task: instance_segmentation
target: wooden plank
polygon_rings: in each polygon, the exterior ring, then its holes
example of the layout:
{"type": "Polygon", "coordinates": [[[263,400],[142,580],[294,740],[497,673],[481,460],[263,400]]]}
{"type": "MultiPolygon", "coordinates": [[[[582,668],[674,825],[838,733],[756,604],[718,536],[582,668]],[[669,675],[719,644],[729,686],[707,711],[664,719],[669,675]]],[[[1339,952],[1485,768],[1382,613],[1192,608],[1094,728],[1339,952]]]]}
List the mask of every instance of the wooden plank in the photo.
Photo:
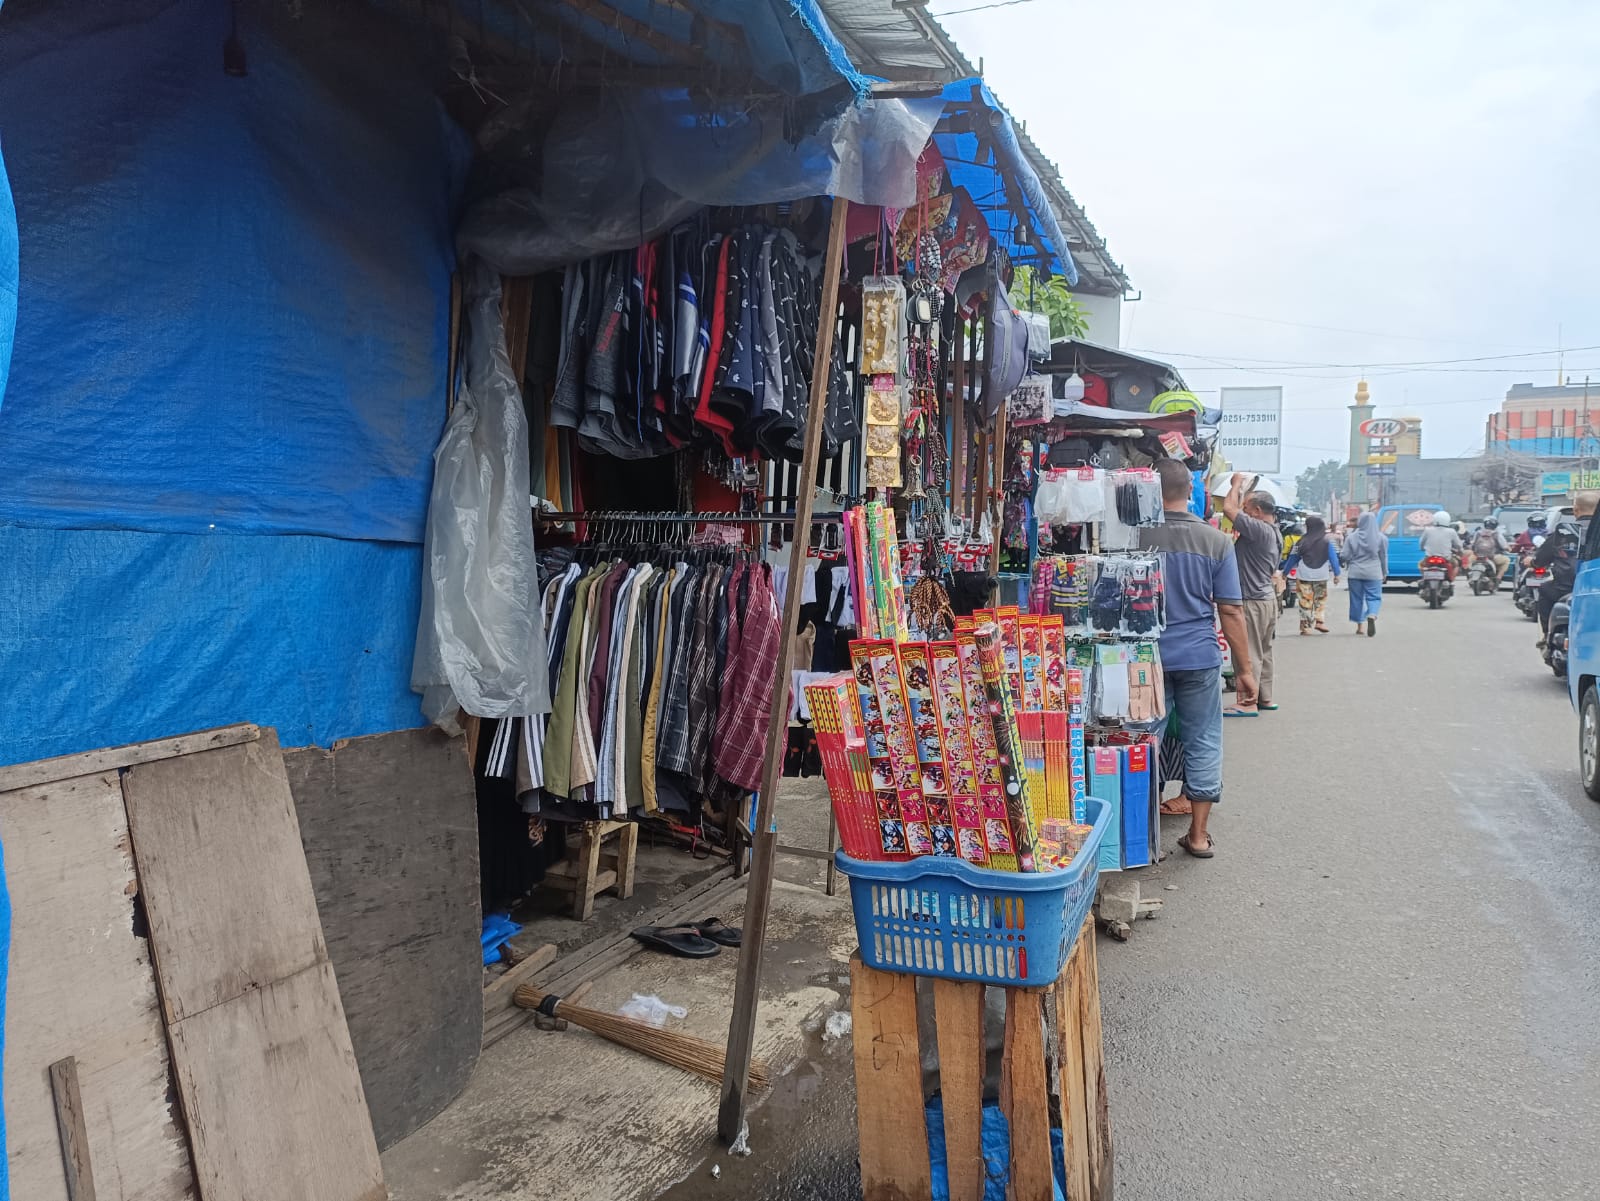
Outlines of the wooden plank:
{"type": "Polygon", "coordinates": [[[387,1195],[332,968],[325,962],[178,1022],[171,1030],[173,1058],[194,1144],[197,1176],[204,1201],[384,1201],[387,1195]]]}
{"type": "Polygon", "coordinates": [[[1049,1111],[1044,1045],[1043,990],[1008,988],[1006,992],[1006,1021],[1001,1076],[1001,1104],[1010,1127],[1011,1165],[1008,1201],[1045,1201],[1052,1196],[1053,1162],[1050,1140],[1049,1111]]]}
{"type": "Polygon", "coordinates": [[[630,822],[618,833],[616,858],[617,896],[622,899],[628,899],[633,895],[635,888],[635,877],[639,832],[638,824],[630,822]]]}
{"type": "Polygon", "coordinates": [[[1100,999],[1098,984],[1096,929],[1091,914],[1078,937],[1083,949],[1081,1003],[1083,1052],[1091,1175],[1089,1195],[1092,1201],[1109,1201],[1113,1195],[1114,1164],[1104,1063],[1100,999]]]}
{"type": "Polygon", "coordinates": [[[581,921],[586,920],[592,915],[602,837],[592,824],[586,823],[583,828],[574,877],[574,893],[571,913],[574,918],[581,921]]]}
{"type": "Polygon", "coordinates": [[[935,978],[933,990],[950,1201],[982,1201],[986,1176],[981,1144],[981,1122],[985,1060],[984,1027],[984,985],[935,978]]]}
{"type": "Polygon", "coordinates": [[[169,1063],[147,939],[143,937],[136,882],[118,776],[108,771],[0,794],[0,833],[12,913],[4,1025],[3,1090],[11,1195],[17,1201],[69,1201],[48,1066],[69,1056],[75,1059],[90,1160],[115,1201],[191,1201],[195,1197],[188,1149],[177,1108],[169,1097],[169,1063]]]}
{"type": "Polygon", "coordinates": [[[483,992],[483,1008],[486,1021],[493,1013],[512,1006],[512,996],[519,985],[527,982],[556,959],[559,950],[555,944],[544,944],[485,986],[483,992]]]}
{"type": "Polygon", "coordinates": [[[483,987],[476,803],[472,775],[462,740],[421,728],[339,742],[332,750],[304,747],[284,756],[317,906],[380,1148],[391,1146],[438,1114],[467,1085],[482,1044],[483,987]]]}
{"type": "Polygon", "coordinates": [[[265,730],[257,742],[136,766],[121,778],[137,870],[144,894],[176,1079],[193,1149],[195,1177],[206,1201],[379,1201],[386,1196],[373,1130],[340,995],[324,942],[291,794],[274,733],[265,730]]]}
{"type": "Polygon", "coordinates": [[[239,724],[196,733],[24,763],[0,768],[0,793],[11,792],[41,784],[85,776],[132,765],[210,749],[215,749],[255,740],[260,736],[260,727],[250,724],[239,724]]]}
{"type": "Polygon", "coordinates": [[[773,671],[761,786],[757,801],[749,888],[719,1104],[718,1134],[730,1146],[744,1134],[750,1063],[753,1059],[762,962],[775,859],[776,813],[788,726],[788,697],[796,629],[815,494],[837,318],[849,201],[837,196],[832,201],[828,241],[824,253],[816,349],[803,442],[785,595],[780,615],[778,656],[773,671]]]}
{"type": "MultiPolygon", "coordinates": [[[[643,950],[626,931],[607,939],[598,939],[558,959],[546,972],[543,984],[548,990],[573,997],[581,985],[594,980],[643,950]]],[[[739,893],[743,883],[731,876],[732,868],[725,866],[707,879],[693,886],[667,904],[649,912],[638,922],[642,925],[675,925],[702,917],[739,893]]],[[[485,1050],[530,1020],[533,1012],[513,1005],[485,1022],[482,1045],[485,1050]]]]}
{"type": "Polygon", "coordinates": [[[1064,1141],[1067,1193],[1074,1198],[1088,1198],[1090,1193],[1091,1167],[1089,1153],[1089,1116],[1087,1108],[1082,1035],[1082,999],[1084,954],[1081,940],[1055,985],[1058,1051],[1058,1091],[1061,1101],[1064,1141]]]}
{"type": "Polygon", "coordinates": [[[950,484],[949,511],[955,516],[965,518],[971,514],[966,502],[969,435],[966,412],[966,368],[964,323],[958,316],[954,344],[950,409],[950,484]]]}
{"type": "Polygon", "coordinates": [[[293,803],[275,732],[268,730],[255,742],[132,766],[122,777],[130,828],[156,954],[157,976],[168,1026],[328,959],[293,803]]]}
{"type": "Polygon", "coordinates": [[[50,1065],[49,1074],[55,1106],[68,1201],[96,1201],[96,1192],[75,1057],[69,1056],[50,1065]]]}
{"type": "Polygon", "coordinates": [[[931,1196],[931,1172],[925,1125],[914,976],[883,972],[865,966],[857,953],[851,961],[853,1036],[859,1135],[859,1153],[864,1201],[904,1201],[931,1196]]]}

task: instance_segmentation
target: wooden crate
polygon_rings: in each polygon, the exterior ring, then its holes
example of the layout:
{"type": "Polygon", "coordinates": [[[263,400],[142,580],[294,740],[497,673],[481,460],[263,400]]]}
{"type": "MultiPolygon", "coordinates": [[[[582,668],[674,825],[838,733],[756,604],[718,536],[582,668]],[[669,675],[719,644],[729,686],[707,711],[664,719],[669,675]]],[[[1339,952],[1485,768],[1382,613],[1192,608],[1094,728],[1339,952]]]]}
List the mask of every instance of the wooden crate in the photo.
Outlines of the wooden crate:
{"type": "MultiPolygon", "coordinates": [[[[1102,1043],[1093,915],[1080,932],[1075,950],[1056,982],[1044,989],[1007,988],[1000,1103],[1012,1138],[1009,1201],[1049,1201],[1052,1195],[1051,1094],[1060,1096],[1069,1201],[1111,1201],[1112,1157],[1102,1043]],[[1055,1012],[1053,1045],[1047,1046],[1047,1008],[1055,1012]]],[[[931,1195],[931,1172],[925,1124],[915,976],[867,968],[856,956],[852,962],[853,1037],[864,1201],[887,1201],[931,1195]]],[[[932,989],[951,1201],[981,1201],[985,1184],[980,1135],[985,1056],[983,984],[926,979],[932,989]]]]}
{"type": "Polygon", "coordinates": [[[634,875],[639,828],[636,823],[624,821],[581,822],[575,848],[570,842],[567,859],[548,868],[544,882],[546,886],[563,889],[572,892],[571,915],[578,920],[585,920],[591,915],[596,894],[614,888],[619,898],[630,898],[634,890],[634,875]]]}

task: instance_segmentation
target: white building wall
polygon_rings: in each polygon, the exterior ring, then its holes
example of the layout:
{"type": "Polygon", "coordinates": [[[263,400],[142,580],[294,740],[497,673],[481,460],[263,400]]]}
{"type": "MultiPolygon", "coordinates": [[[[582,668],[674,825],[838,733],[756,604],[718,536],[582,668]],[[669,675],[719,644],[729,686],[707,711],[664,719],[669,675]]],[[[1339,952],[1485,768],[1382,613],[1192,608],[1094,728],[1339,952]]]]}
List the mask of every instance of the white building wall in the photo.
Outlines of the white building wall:
{"type": "Polygon", "coordinates": [[[1074,297],[1088,314],[1088,329],[1086,340],[1110,347],[1121,347],[1121,314],[1123,301],[1120,296],[1106,296],[1083,293],[1074,293],[1074,297]]]}

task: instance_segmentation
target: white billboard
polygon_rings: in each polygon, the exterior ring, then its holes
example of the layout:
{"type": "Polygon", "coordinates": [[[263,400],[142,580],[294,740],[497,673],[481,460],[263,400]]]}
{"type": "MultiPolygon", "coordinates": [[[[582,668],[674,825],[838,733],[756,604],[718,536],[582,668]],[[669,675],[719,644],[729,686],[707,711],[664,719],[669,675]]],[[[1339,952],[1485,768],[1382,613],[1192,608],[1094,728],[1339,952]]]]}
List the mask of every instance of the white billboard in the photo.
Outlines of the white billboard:
{"type": "Polygon", "coordinates": [[[1221,412],[1219,448],[1233,470],[1276,475],[1281,469],[1282,433],[1282,387],[1267,387],[1225,387],[1221,389],[1221,412]]]}

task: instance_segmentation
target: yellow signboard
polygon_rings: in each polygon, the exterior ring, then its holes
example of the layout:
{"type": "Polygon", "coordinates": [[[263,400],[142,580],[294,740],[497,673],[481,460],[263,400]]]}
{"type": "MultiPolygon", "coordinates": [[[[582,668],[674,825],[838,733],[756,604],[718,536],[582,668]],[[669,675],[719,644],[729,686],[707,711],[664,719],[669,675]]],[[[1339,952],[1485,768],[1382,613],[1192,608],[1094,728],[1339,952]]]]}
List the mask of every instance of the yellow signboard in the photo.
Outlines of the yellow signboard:
{"type": "Polygon", "coordinates": [[[1367,463],[1370,465],[1387,465],[1396,463],[1397,459],[1396,455],[1392,453],[1372,453],[1367,456],[1367,463]]]}

